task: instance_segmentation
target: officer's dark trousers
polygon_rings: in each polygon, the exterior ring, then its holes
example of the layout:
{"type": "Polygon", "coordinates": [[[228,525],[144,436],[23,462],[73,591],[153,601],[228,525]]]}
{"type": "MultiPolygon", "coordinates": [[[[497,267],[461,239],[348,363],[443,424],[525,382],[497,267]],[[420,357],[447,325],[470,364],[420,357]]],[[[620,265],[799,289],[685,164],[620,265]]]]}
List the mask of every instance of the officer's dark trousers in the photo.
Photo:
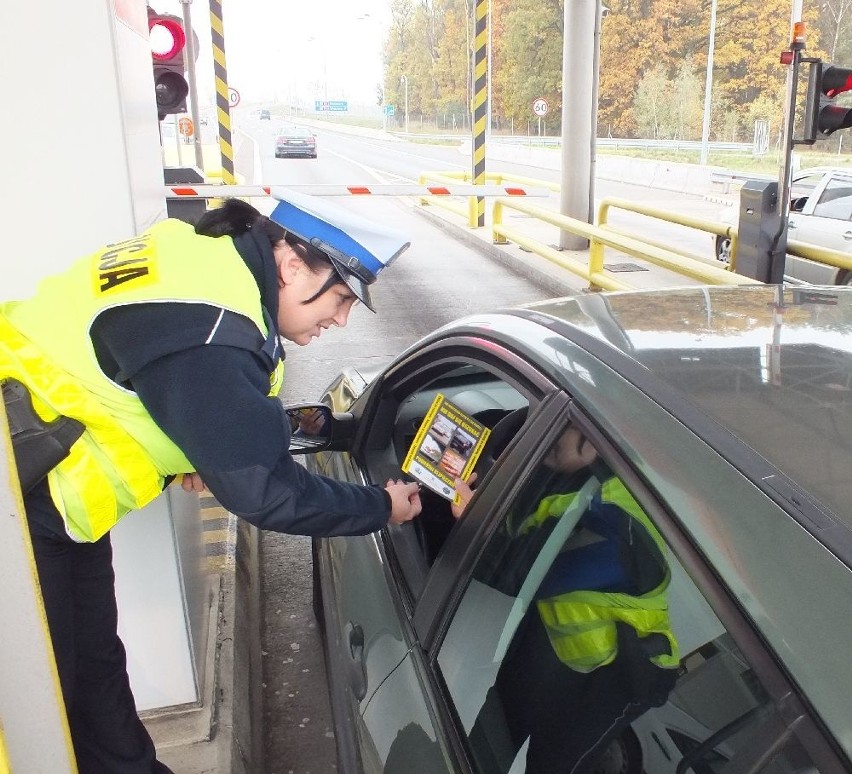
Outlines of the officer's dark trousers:
{"type": "Polygon", "coordinates": [[[117,611],[109,534],[93,544],[77,544],[65,535],[60,517],[43,482],[26,497],[25,501],[36,563],[70,728],[80,774],[149,774],[170,771],[157,761],[152,740],[138,717],[127,674],[124,647],[117,633],[117,611]]]}

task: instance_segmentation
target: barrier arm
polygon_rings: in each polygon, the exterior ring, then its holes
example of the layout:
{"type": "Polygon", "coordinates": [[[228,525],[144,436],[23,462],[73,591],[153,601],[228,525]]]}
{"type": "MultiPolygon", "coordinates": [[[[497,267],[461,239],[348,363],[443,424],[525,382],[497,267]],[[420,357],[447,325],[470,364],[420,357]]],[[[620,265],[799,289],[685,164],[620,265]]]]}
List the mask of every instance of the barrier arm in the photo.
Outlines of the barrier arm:
{"type": "Polygon", "coordinates": [[[0,619],[3,633],[0,637],[0,772],[50,772],[54,774],[74,774],[77,769],[40,591],[11,444],[4,403],[0,400],[0,619]]]}
{"type": "MultiPolygon", "coordinates": [[[[458,202],[445,200],[435,200],[421,196],[418,203],[422,206],[433,204],[454,213],[465,219],[469,228],[477,228],[477,206],[475,197],[469,197],[465,206],[458,202]]],[[[467,182],[471,180],[471,174],[467,172],[442,173],[434,172],[427,172],[419,175],[418,182],[422,185],[436,183],[448,186],[457,185],[460,180],[467,182]]]]}

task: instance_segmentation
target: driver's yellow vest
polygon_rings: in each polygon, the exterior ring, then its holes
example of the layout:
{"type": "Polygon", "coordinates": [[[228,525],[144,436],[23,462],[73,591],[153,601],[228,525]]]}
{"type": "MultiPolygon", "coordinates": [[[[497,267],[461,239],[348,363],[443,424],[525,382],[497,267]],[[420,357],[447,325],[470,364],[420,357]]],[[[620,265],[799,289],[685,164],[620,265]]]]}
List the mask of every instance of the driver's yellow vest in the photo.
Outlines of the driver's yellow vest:
{"type": "MultiPolygon", "coordinates": [[[[641,595],[587,590],[576,590],[537,601],[537,608],[555,653],[562,662],[576,671],[588,673],[615,660],[618,650],[616,622],[622,622],[633,628],[641,641],[656,634],[655,648],[648,653],[650,661],[660,667],[673,668],[679,665],[678,643],[671,629],[666,592],[672,578],[667,564],[663,579],[656,587],[641,595]],[[665,644],[664,648],[656,647],[661,642],[665,644]]],[[[641,508],[619,479],[611,477],[602,485],[599,496],[603,502],[616,505],[633,519],[650,535],[663,558],[667,551],[664,541],[641,508]]],[[[538,526],[548,519],[561,517],[578,494],[572,493],[545,497],[534,513],[524,521],[522,532],[538,526]]]]}
{"type": "MultiPolygon", "coordinates": [[[[61,415],[79,420],[87,427],[66,458],[48,474],[48,488],[70,536],[80,542],[96,541],[124,515],[151,502],[163,489],[165,477],[194,471],[191,463],[154,422],[134,392],[110,380],[100,368],[88,330],[102,311],[119,306],[147,302],[202,303],[243,315],[253,322],[265,339],[278,334],[265,323],[258,285],[229,238],[200,237],[185,223],[172,219],[159,222],[143,235],[108,247],[75,262],[66,272],[43,279],[31,300],[0,303],[0,381],[11,376],[29,388],[37,412],[48,422],[61,415]]],[[[270,395],[278,394],[283,377],[283,362],[279,358],[270,374],[270,395]]]]}

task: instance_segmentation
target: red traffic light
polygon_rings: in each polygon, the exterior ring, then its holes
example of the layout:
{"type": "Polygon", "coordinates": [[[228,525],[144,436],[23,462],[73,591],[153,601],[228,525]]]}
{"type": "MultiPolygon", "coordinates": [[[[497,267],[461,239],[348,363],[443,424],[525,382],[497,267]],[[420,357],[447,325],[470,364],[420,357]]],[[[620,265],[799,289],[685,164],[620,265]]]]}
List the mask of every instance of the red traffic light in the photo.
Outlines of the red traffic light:
{"type": "Polygon", "coordinates": [[[820,87],[822,92],[831,99],[845,91],[852,90],[852,69],[839,67],[832,65],[828,65],[823,68],[820,87]]]}
{"type": "Polygon", "coordinates": [[[808,86],[804,120],[804,137],[800,140],[794,140],[795,143],[812,145],[819,137],[826,137],[841,129],[852,128],[852,107],[845,107],[834,103],[835,96],[844,92],[852,90],[852,69],[824,63],[819,59],[805,59],[811,65],[808,76],[808,86]]]}
{"type": "Polygon", "coordinates": [[[169,15],[162,15],[156,14],[149,17],[149,36],[153,59],[158,62],[165,62],[177,56],[183,49],[186,43],[186,36],[181,21],[176,17],[169,15]]]}
{"type": "Polygon", "coordinates": [[[852,89],[852,69],[829,65],[822,65],[819,81],[819,89],[826,97],[820,97],[817,111],[817,129],[821,135],[828,136],[838,130],[852,127],[852,108],[842,106],[834,104],[834,98],[839,94],[852,89]]]}

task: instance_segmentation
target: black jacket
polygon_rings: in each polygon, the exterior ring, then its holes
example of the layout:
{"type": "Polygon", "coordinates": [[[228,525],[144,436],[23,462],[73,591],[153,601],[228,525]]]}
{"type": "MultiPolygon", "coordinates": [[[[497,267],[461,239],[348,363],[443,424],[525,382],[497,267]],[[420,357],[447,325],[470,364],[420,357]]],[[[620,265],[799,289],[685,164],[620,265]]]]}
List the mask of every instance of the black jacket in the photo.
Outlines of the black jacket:
{"type": "MultiPolygon", "coordinates": [[[[390,514],[390,498],[382,488],[355,486],[310,473],[289,454],[290,430],[280,400],[268,397],[270,361],[263,351],[264,340],[253,323],[243,316],[229,312],[219,321],[220,309],[202,304],[150,303],[113,308],[101,314],[90,331],[98,359],[107,374],[134,390],[154,420],[191,461],[209,490],[226,509],[264,529],[311,536],[366,534],[385,526],[390,514]]],[[[262,303],[272,321],[278,318],[278,285],[273,253],[266,237],[249,232],[233,239],[236,248],[257,281],[262,303]]]]}

